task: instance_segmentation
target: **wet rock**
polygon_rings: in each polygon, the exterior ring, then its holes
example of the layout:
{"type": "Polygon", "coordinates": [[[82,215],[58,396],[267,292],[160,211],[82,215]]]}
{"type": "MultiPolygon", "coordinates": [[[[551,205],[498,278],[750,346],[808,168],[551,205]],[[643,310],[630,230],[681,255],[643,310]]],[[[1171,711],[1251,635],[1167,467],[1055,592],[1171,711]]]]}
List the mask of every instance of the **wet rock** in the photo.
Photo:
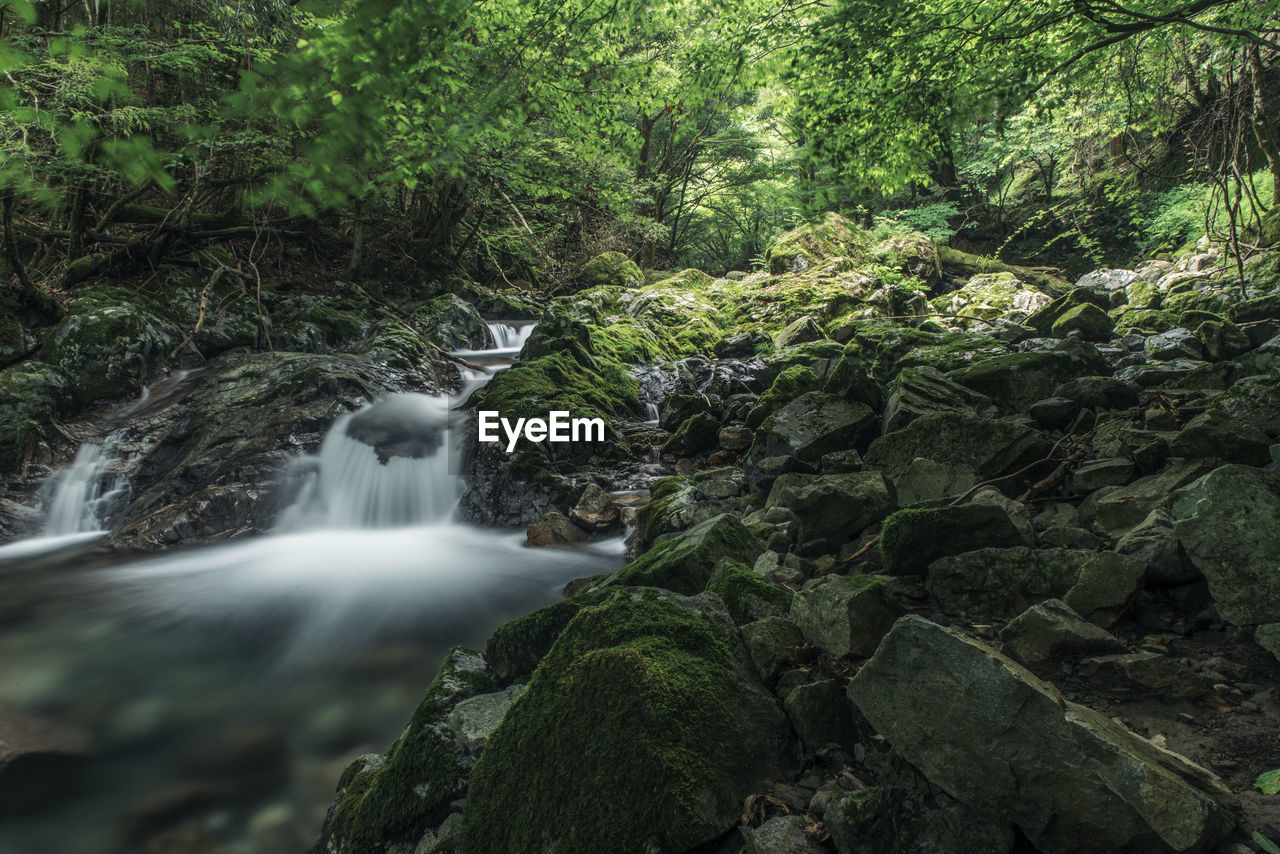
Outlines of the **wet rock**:
{"type": "Polygon", "coordinates": [[[1091,303],[1084,303],[1067,310],[1054,321],[1051,327],[1051,333],[1054,337],[1063,338],[1073,332],[1078,332],[1085,340],[1101,342],[1111,338],[1115,322],[1103,309],[1091,303]]]}
{"type": "Polygon", "coordinates": [[[1079,580],[1082,566],[1093,557],[1093,553],[1063,549],[1034,549],[1015,547],[1011,548],[986,548],[935,559],[928,566],[927,588],[945,612],[953,614],[998,616],[1014,612],[1019,604],[1032,605],[1047,599],[1062,598],[1079,580]]]}
{"type": "Polygon", "coordinates": [[[787,651],[801,646],[804,642],[804,636],[795,624],[781,617],[771,617],[742,625],[741,635],[750,658],[765,684],[772,687],[781,673],[793,664],[787,651]]]}
{"type": "Polygon", "coordinates": [[[0,705],[0,815],[20,815],[59,803],[77,783],[77,776],[86,758],[89,741],[87,733],[47,720],[34,717],[0,705]]]}
{"type": "Polygon", "coordinates": [[[620,591],[603,603],[582,610],[543,661],[524,694],[489,741],[472,774],[464,820],[462,848],[468,851],[633,851],[655,846],[657,850],[683,851],[711,841],[738,824],[743,799],[777,777],[788,729],[772,695],[760,684],[727,613],[713,595],[686,598],[651,590],[620,591]],[[583,821],[583,816],[613,815],[610,821],[583,821]],[[695,801],[682,795],[692,790],[700,793],[695,801]]]}
{"type": "Polygon", "coordinates": [[[495,677],[504,684],[527,680],[564,628],[582,606],[581,602],[569,598],[503,624],[490,636],[484,651],[484,658],[489,664],[495,677]]]}
{"type": "Polygon", "coordinates": [[[744,854],[821,854],[824,849],[806,835],[806,822],[802,815],[788,815],[770,819],[757,828],[743,828],[741,832],[744,844],[744,854]]]}
{"type": "Polygon", "coordinates": [[[749,359],[770,348],[773,342],[766,333],[756,330],[726,337],[715,344],[714,352],[717,357],[723,359],[749,359]]]}
{"type": "Polygon", "coordinates": [[[1202,343],[1205,356],[1209,361],[1220,362],[1236,358],[1248,352],[1253,346],[1246,333],[1239,327],[1228,321],[1205,321],[1196,328],[1195,335],[1202,343]]]}
{"type": "Polygon", "coordinates": [[[905,507],[920,503],[961,496],[977,483],[977,475],[968,465],[941,463],[921,458],[913,461],[904,473],[894,481],[897,504],[905,507]]]}
{"type": "Polygon", "coordinates": [[[32,460],[37,458],[37,447],[57,435],[52,425],[55,415],[70,403],[70,379],[58,368],[41,362],[27,361],[0,371],[0,474],[18,474],[32,460]]]}
{"type": "Polygon", "coordinates": [[[722,562],[707,585],[706,590],[719,596],[731,617],[740,625],[772,617],[784,616],[789,612],[793,595],[789,590],[762,577],[745,565],[722,562]]]}
{"type": "Polygon", "coordinates": [[[948,372],[947,377],[992,399],[1007,411],[1018,411],[1039,400],[1049,397],[1055,389],[1068,380],[1095,373],[1095,365],[1071,353],[1058,350],[1033,350],[980,360],[969,366],[948,372]]]}
{"type": "Polygon", "coordinates": [[[837,656],[870,656],[897,617],[899,608],[888,590],[888,580],[881,576],[863,575],[847,576],[831,575],[805,588],[792,599],[789,618],[803,633],[808,640],[837,656]]]}
{"type": "Polygon", "coordinates": [[[936,462],[969,466],[983,480],[1019,469],[1046,456],[1052,444],[1044,434],[1025,425],[1005,420],[992,420],[952,413],[931,413],[912,421],[906,428],[886,434],[874,442],[863,457],[867,466],[881,470],[890,478],[901,476],[916,459],[924,458],[936,462]]]}
{"type": "Polygon", "coordinates": [[[902,429],[921,415],[939,412],[955,412],[984,417],[991,417],[997,414],[997,409],[990,399],[950,379],[936,368],[922,366],[900,370],[891,387],[884,411],[884,429],[886,433],[902,429]]]}
{"type": "Polygon", "coordinates": [[[768,493],[778,478],[789,473],[817,475],[817,468],[813,465],[803,461],[794,456],[788,455],[745,461],[745,469],[752,491],[768,493]]]}
{"type": "Polygon", "coordinates": [[[680,456],[691,456],[716,446],[720,430],[720,423],[709,414],[698,413],[685,420],[662,447],[662,453],[680,456]]]}
{"type": "Polygon", "coordinates": [[[1095,711],[1063,700],[1054,690],[1005,656],[952,631],[915,616],[903,617],[849,686],[849,699],[905,759],[948,794],[982,812],[1014,822],[1037,850],[1052,854],[1082,851],[1165,850],[1196,852],[1208,850],[1234,826],[1230,795],[1216,778],[1179,756],[1152,745],[1095,711]]]}
{"type": "Polygon", "coordinates": [[[882,528],[880,547],[886,573],[897,575],[920,575],[938,558],[989,547],[1031,545],[1003,508],[997,506],[967,504],[952,507],[901,510],[887,517],[882,528]]]}
{"type": "Polygon", "coordinates": [[[815,463],[825,454],[840,450],[863,447],[877,431],[878,421],[874,412],[866,405],[853,403],[818,392],[810,392],[802,395],[766,419],[757,432],[747,459],[754,462],[773,457],[794,456],[805,462],[815,463]]]}
{"type": "Polygon", "coordinates": [[[912,787],[880,786],[837,794],[826,806],[823,818],[839,854],[951,854],[956,851],[971,854],[1008,854],[1014,845],[1015,833],[1011,823],[977,813],[973,809],[926,784],[920,789],[912,787]]]}
{"type": "Polygon", "coordinates": [[[527,544],[531,546],[563,546],[585,541],[590,536],[567,517],[557,511],[549,511],[527,528],[526,537],[527,544]]]}
{"type": "Polygon", "coordinates": [[[1068,398],[1047,398],[1031,404],[1028,411],[1031,416],[1043,429],[1054,430],[1067,427],[1081,411],[1081,405],[1075,401],[1068,398]]]}
{"type": "Polygon", "coordinates": [[[745,451],[750,447],[754,439],[754,431],[745,427],[726,426],[720,429],[718,436],[718,446],[724,450],[735,451],[745,451]]]}
{"type": "Polygon", "coordinates": [[[615,573],[596,588],[614,585],[652,586],[688,595],[700,594],[706,587],[721,560],[752,566],[765,547],[736,517],[722,514],[692,527],[681,535],[656,545],[631,564],[615,573]]]}
{"type": "Polygon", "coordinates": [[[1056,659],[1121,652],[1123,645],[1115,637],[1083,618],[1060,600],[1050,599],[1029,608],[1004,627],[1000,633],[1004,654],[1027,667],[1035,667],[1056,659]]]}
{"type": "Polygon", "coordinates": [[[1176,533],[1189,558],[1208,580],[1217,610],[1225,620],[1244,625],[1280,622],[1280,484],[1268,473],[1244,466],[1228,465],[1213,470],[1174,494],[1170,505],[1176,533]]]}
{"type": "Polygon", "coordinates": [[[703,395],[673,394],[665,398],[660,412],[659,425],[663,430],[674,431],[689,419],[697,415],[710,414],[710,403],[703,395]]]}
{"type": "Polygon", "coordinates": [[[851,754],[857,741],[857,736],[850,708],[844,696],[843,684],[836,679],[824,679],[798,686],[787,693],[783,702],[783,708],[805,750],[811,754],[830,744],[835,744],[851,754]]]}
{"type": "Polygon", "coordinates": [[[569,513],[569,517],[588,531],[602,531],[616,525],[619,519],[619,508],[610,494],[594,483],[589,483],[578,500],[569,513]]]}
{"type": "Polygon", "coordinates": [[[1166,698],[1186,699],[1203,696],[1212,689],[1207,680],[1167,656],[1153,652],[1136,652],[1087,658],[1080,663],[1077,673],[1080,677],[1089,679],[1092,688],[1104,690],[1144,690],[1166,698]]]}
{"type": "Polygon", "coordinates": [[[1113,626],[1127,610],[1142,589],[1144,577],[1148,570],[1148,564],[1143,560],[1109,552],[1100,552],[1085,560],[1080,569],[1078,580],[1062,599],[1067,605],[1093,624],[1106,628],[1113,626]]]}
{"type": "Polygon", "coordinates": [[[775,481],[766,500],[766,508],[785,507],[793,513],[799,527],[801,541],[840,536],[853,536],[868,526],[880,521],[892,510],[893,502],[883,476],[878,472],[854,472],[856,473],[826,475],[784,474],[775,481]]]}
{"type": "Polygon", "coordinates": [[[454,294],[445,294],[429,301],[414,311],[408,320],[408,324],[421,335],[446,350],[483,349],[492,344],[486,322],[474,306],[454,294]]]}
{"type": "Polygon", "coordinates": [[[805,316],[793,322],[783,329],[775,338],[774,345],[779,349],[810,342],[822,340],[826,337],[818,320],[811,316],[805,316]]]}
{"type": "MultiPolygon", "coordinates": [[[[651,487],[651,500],[639,513],[637,521],[637,535],[641,545],[648,545],[682,533],[690,528],[727,512],[737,510],[742,501],[733,497],[741,493],[741,485],[735,476],[713,479],[705,477],[706,473],[699,473],[698,477],[677,476],[659,479],[651,487]]],[[[721,471],[736,472],[733,468],[721,471]]]]}
{"type": "Polygon", "coordinates": [[[479,695],[459,702],[449,714],[447,720],[449,728],[465,750],[472,755],[479,755],[491,734],[501,723],[507,711],[524,690],[524,685],[512,685],[502,691],[479,695]]]}

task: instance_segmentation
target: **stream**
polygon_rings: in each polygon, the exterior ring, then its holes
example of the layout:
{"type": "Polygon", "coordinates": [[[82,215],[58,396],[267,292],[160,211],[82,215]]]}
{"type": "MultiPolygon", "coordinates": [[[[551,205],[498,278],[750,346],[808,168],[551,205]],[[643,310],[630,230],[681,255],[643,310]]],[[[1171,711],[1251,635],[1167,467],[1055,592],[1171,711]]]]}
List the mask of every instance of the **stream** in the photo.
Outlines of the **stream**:
{"type": "Polygon", "coordinates": [[[306,851],[317,835],[343,766],[363,752],[384,752],[409,718],[450,644],[481,646],[497,624],[557,600],[568,580],[616,569],[624,554],[621,538],[572,550],[526,548],[523,531],[486,530],[453,520],[464,485],[458,473],[457,409],[476,388],[517,356],[532,326],[493,323],[494,348],[460,354],[488,371],[468,371],[461,394],[453,398],[394,394],[335,421],[316,455],[294,460],[289,473],[292,499],[269,536],[124,560],[94,554],[103,504],[128,500],[129,483],[112,473],[113,442],[83,445],[73,464],[51,479],[44,536],[0,547],[6,595],[0,603],[0,715],[64,749],[66,756],[27,767],[18,786],[13,767],[0,781],[0,853],[103,854],[140,850],[277,854],[306,851]]]}

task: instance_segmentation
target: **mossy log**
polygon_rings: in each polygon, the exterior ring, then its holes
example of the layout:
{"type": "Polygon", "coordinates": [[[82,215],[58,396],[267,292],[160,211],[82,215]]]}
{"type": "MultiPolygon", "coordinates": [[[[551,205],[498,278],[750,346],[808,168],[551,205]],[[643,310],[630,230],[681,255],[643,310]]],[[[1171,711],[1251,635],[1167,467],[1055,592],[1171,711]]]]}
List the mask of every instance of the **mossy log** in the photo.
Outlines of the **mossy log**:
{"type": "Polygon", "coordinates": [[[1004,263],[997,260],[964,252],[948,246],[938,246],[938,255],[941,266],[946,271],[966,278],[985,273],[1009,272],[1023,281],[1036,285],[1052,295],[1059,295],[1070,289],[1071,283],[1055,274],[1061,272],[1055,268],[1024,267],[1004,263]]]}

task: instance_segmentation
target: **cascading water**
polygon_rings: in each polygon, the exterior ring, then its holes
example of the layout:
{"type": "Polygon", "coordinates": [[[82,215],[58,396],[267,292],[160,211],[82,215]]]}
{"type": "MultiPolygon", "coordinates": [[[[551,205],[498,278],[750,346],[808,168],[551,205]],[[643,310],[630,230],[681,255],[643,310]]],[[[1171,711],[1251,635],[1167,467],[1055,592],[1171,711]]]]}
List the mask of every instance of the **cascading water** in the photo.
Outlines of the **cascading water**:
{"type": "Polygon", "coordinates": [[[72,464],[56,476],[43,533],[45,537],[59,537],[103,531],[101,512],[121,497],[127,489],[127,480],[110,476],[108,468],[114,460],[120,436],[115,434],[101,443],[87,443],[81,446],[72,464]]]}
{"type": "Polygon", "coordinates": [[[487,324],[491,335],[495,343],[494,350],[512,350],[518,353],[532,332],[535,325],[531,322],[514,322],[492,321],[487,324]]]}

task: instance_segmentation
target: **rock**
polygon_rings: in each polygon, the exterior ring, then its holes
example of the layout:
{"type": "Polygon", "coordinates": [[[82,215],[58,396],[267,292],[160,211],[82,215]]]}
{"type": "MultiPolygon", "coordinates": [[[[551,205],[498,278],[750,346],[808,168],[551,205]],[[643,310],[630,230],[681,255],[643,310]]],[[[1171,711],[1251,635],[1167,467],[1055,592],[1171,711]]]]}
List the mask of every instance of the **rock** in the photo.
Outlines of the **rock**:
{"type": "Polygon", "coordinates": [[[1206,576],[1219,614],[1230,622],[1246,625],[1280,622],[1280,484],[1268,473],[1244,466],[1228,465],[1213,470],[1174,494],[1170,506],[1176,534],[1193,564],[1206,576]]]}
{"type": "Polygon", "coordinates": [[[1051,334],[1055,337],[1064,338],[1073,332],[1078,332],[1085,340],[1101,342],[1111,339],[1115,323],[1104,310],[1091,303],[1083,303],[1068,310],[1058,317],[1051,326],[1051,334]]]}
{"type": "Polygon", "coordinates": [[[718,444],[720,448],[730,451],[745,451],[750,447],[754,439],[754,431],[745,427],[726,426],[720,429],[718,436],[718,444]]]}
{"type": "Polygon", "coordinates": [[[1063,700],[1054,690],[1007,657],[961,635],[916,616],[902,617],[849,686],[849,699],[902,756],[945,792],[983,813],[1016,823],[1035,850],[1050,854],[1086,851],[1207,851],[1233,828],[1232,797],[1216,778],[1177,755],[1159,748],[1091,709],[1063,700]]]}
{"type": "Polygon", "coordinates": [[[1025,543],[1033,544],[1037,542],[1036,531],[1027,505],[1006,496],[993,486],[986,486],[974,493],[970,498],[968,503],[972,505],[998,507],[1006,513],[1025,543]]]}
{"type": "Polygon", "coordinates": [[[819,471],[825,475],[848,474],[862,471],[862,462],[861,455],[855,450],[849,449],[840,451],[835,451],[825,455],[819,460],[819,471]]]}
{"type": "Polygon", "coordinates": [[[1031,404],[1028,411],[1031,416],[1043,429],[1050,430],[1062,429],[1070,425],[1080,412],[1082,408],[1080,404],[1068,398],[1047,398],[1031,404]]]}
{"type": "Polygon", "coordinates": [[[1161,698],[1186,699],[1203,696],[1211,691],[1211,685],[1202,677],[1164,655],[1153,652],[1138,652],[1087,658],[1081,662],[1077,672],[1080,677],[1089,679],[1092,687],[1104,690],[1131,690],[1138,688],[1152,692],[1161,698]]]}
{"type": "Polygon", "coordinates": [[[1133,557],[1147,565],[1146,580],[1156,586],[1173,586],[1193,582],[1202,577],[1197,569],[1189,563],[1175,533],[1172,517],[1166,509],[1156,508],[1144,520],[1132,528],[1117,541],[1115,551],[1119,554],[1133,557]]]}
{"type": "Polygon", "coordinates": [[[665,454],[673,454],[677,456],[691,456],[716,446],[720,430],[720,423],[709,414],[698,413],[685,420],[663,446],[661,451],[665,454]]]}
{"type": "Polygon", "coordinates": [[[741,834],[745,845],[744,854],[821,854],[825,850],[806,835],[806,821],[801,815],[788,815],[770,819],[757,828],[741,827],[741,834]]]}
{"type": "Polygon", "coordinates": [[[1234,422],[1258,429],[1274,440],[1280,439],[1280,377],[1274,376],[1249,378],[1240,382],[1210,402],[1210,409],[1223,411],[1229,415],[1234,422]]]}
{"type": "Polygon", "coordinates": [[[1036,667],[1056,659],[1120,652],[1124,647],[1115,637],[1084,619],[1060,600],[1050,599],[1033,606],[1005,626],[1000,633],[1004,654],[1027,667],[1036,667]]]}
{"type": "Polygon", "coordinates": [[[804,316],[788,325],[778,334],[774,340],[775,347],[780,349],[810,342],[824,340],[826,337],[818,320],[811,316],[804,316]]]}
{"type": "Polygon", "coordinates": [[[913,461],[904,473],[894,481],[897,504],[905,508],[918,503],[956,497],[965,493],[977,483],[977,476],[971,467],[962,464],[954,465],[921,458],[913,461]]]}
{"type": "Polygon", "coordinates": [[[802,225],[778,238],[766,251],[766,257],[771,275],[804,272],[824,260],[840,257],[857,257],[863,250],[863,239],[861,233],[853,223],[836,213],[828,212],[821,222],[802,225]]]}
{"type": "Polygon", "coordinates": [[[973,276],[959,289],[934,299],[931,304],[936,312],[985,321],[1005,320],[1022,321],[1030,314],[1051,303],[1051,298],[1021,281],[1013,273],[1001,272],[973,276]]]}
{"type": "Polygon", "coordinates": [[[758,330],[752,331],[732,335],[722,339],[715,344],[713,351],[718,358],[725,359],[749,359],[769,349],[773,342],[767,334],[758,330]]]}
{"type": "Polygon", "coordinates": [[[764,549],[763,544],[735,517],[722,514],[692,527],[682,535],[656,545],[631,564],[615,573],[596,587],[615,585],[652,586],[692,596],[704,591],[720,560],[751,566],[764,549]]]}
{"type": "Polygon", "coordinates": [[[574,507],[569,511],[569,517],[575,522],[588,531],[600,531],[609,529],[619,521],[619,509],[610,494],[594,483],[589,483],[582,493],[574,507]]]}
{"type": "Polygon", "coordinates": [[[483,349],[491,344],[489,331],[486,322],[472,305],[454,294],[445,294],[426,303],[414,311],[408,320],[408,325],[421,335],[446,350],[483,349]]]}
{"type": "Polygon", "coordinates": [[[877,786],[838,794],[826,806],[823,819],[839,854],[985,854],[1008,854],[1014,847],[1015,831],[1010,823],[982,815],[924,782],[920,787],[877,786]]]}
{"type": "Polygon", "coordinates": [[[1257,626],[1254,633],[1255,642],[1273,655],[1276,659],[1280,661],[1280,623],[1270,623],[1257,626]]]}
{"type": "Polygon", "coordinates": [[[778,478],[785,474],[793,473],[804,474],[817,474],[817,467],[792,456],[784,456],[768,457],[754,461],[749,459],[744,461],[748,482],[752,491],[768,493],[778,478]]]}
{"type": "Polygon", "coordinates": [[[675,431],[689,419],[702,414],[710,415],[710,406],[706,398],[700,395],[671,394],[664,399],[659,418],[659,426],[663,429],[669,431],[675,431]]]}
{"type": "Polygon", "coordinates": [[[786,615],[790,609],[793,595],[790,591],[759,576],[745,565],[722,563],[706,586],[706,590],[719,596],[731,617],[740,625],[768,618],[786,615]]]}
{"type": "Polygon", "coordinates": [[[1095,373],[1095,366],[1071,353],[1058,350],[1031,350],[1026,352],[1012,353],[979,360],[969,366],[950,371],[945,375],[950,379],[986,396],[997,403],[1007,412],[1015,412],[1024,409],[1036,401],[1050,397],[1055,389],[1068,380],[1095,373]]]}
{"type": "Polygon", "coordinates": [[[1131,386],[1112,377],[1087,376],[1071,380],[1059,386],[1054,390],[1053,397],[1071,399],[1086,408],[1096,411],[1126,409],[1138,405],[1138,396],[1136,390],[1131,386]]]}
{"type": "Polygon", "coordinates": [[[837,656],[870,656],[897,617],[899,607],[888,591],[888,582],[884,577],[868,575],[844,576],[832,575],[801,591],[791,600],[790,619],[803,633],[809,641],[837,656]]]}
{"type": "Polygon", "coordinates": [[[583,609],[565,630],[488,743],[470,778],[461,848],[467,851],[685,851],[715,839],[738,824],[744,798],[777,778],[788,729],[773,697],[759,682],[728,615],[714,596],[682,597],[651,590],[621,590],[600,604],[583,609]]]}
{"type": "Polygon", "coordinates": [[[53,423],[54,416],[69,404],[71,399],[69,378],[54,366],[34,361],[27,361],[0,371],[0,474],[18,474],[36,455],[36,446],[57,435],[53,423]]]}
{"type": "Polygon", "coordinates": [[[804,393],[815,390],[819,383],[817,374],[809,367],[802,365],[793,365],[784,369],[773,378],[768,388],[758,399],[754,408],[747,414],[747,426],[753,428],[759,427],[769,415],[793,401],[804,393]]]}
{"type": "Polygon", "coordinates": [[[1085,495],[1107,486],[1122,486],[1131,482],[1137,471],[1133,461],[1124,457],[1109,457],[1079,463],[1069,474],[1070,494],[1085,495]]]}
{"type": "Polygon", "coordinates": [[[788,620],[780,617],[771,617],[742,625],[741,635],[750,658],[765,685],[773,686],[781,673],[792,665],[791,657],[787,651],[803,645],[804,637],[798,627],[788,620]]]}
{"type": "Polygon", "coordinates": [[[914,509],[900,510],[887,518],[882,528],[880,547],[886,573],[897,575],[920,575],[938,558],[989,547],[1032,545],[1000,506],[967,504],[932,509],[914,509]]]}
{"type": "Polygon", "coordinates": [[[550,511],[528,526],[526,537],[527,544],[531,546],[557,546],[574,544],[588,539],[588,534],[561,513],[550,511]]]}
{"type": "Polygon", "coordinates": [[[857,736],[850,708],[845,698],[842,683],[834,679],[824,679],[795,687],[787,693],[783,702],[783,708],[805,750],[809,753],[814,753],[829,744],[836,744],[851,754],[857,741],[857,736]]]}
{"type": "Polygon", "coordinates": [[[1018,469],[1047,456],[1052,444],[1041,432],[1011,421],[986,419],[958,414],[941,412],[924,415],[911,422],[906,428],[886,434],[875,441],[864,456],[865,466],[883,471],[890,478],[900,477],[917,459],[970,467],[982,479],[992,478],[1018,469]]]}
{"type": "Polygon", "coordinates": [[[1202,343],[1205,356],[1209,361],[1218,362],[1234,359],[1247,353],[1253,346],[1247,334],[1239,327],[1228,321],[1204,321],[1195,329],[1195,336],[1202,343]]]}
{"type": "Polygon", "coordinates": [[[383,758],[372,754],[356,760],[342,774],[336,799],[330,807],[314,850],[368,854],[387,854],[410,847],[448,816],[451,802],[465,793],[466,771],[462,754],[444,722],[448,715],[462,700],[497,689],[480,653],[457,646],[451,650],[408,725],[383,758]]]}
{"type": "Polygon", "coordinates": [[[1077,280],[1076,287],[1080,288],[1101,289],[1107,291],[1123,290],[1139,280],[1140,274],[1134,271],[1119,269],[1098,269],[1088,273],[1077,280]]]}
{"type": "Polygon", "coordinates": [[[504,684],[527,680],[568,623],[583,605],[573,600],[564,600],[505,623],[493,632],[485,647],[484,656],[496,678],[504,684]]]}
{"type": "Polygon", "coordinates": [[[1066,313],[1081,305],[1090,304],[1105,310],[1111,306],[1111,296],[1107,293],[1097,289],[1085,287],[1078,287],[1073,289],[1033,312],[1024,322],[1042,336],[1051,334],[1053,324],[1066,313]]]}
{"type": "Polygon", "coordinates": [[[910,422],[923,415],[936,412],[955,412],[984,417],[993,417],[999,412],[990,399],[952,380],[935,368],[927,366],[901,369],[891,386],[884,412],[884,431],[887,433],[905,428],[910,422]]]}
{"type": "Polygon", "coordinates": [[[784,507],[792,511],[798,523],[801,541],[842,536],[852,537],[865,528],[882,520],[894,508],[888,486],[880,472],[856,472],[847,474],[813,475],[795,473],[782,475],[774,482],[765,504],[766,508],[784,507]]]}
{"type": "Polygon", "coordinates": [[[1105,628],[1111,628],[1127,610],[1141,590],[1148,565],[1142,560],[1108,552],[1100,552],[1085,560],[1080,569],[1079,578],[1062,599],[1066,605],[1092,623],[1105,628]]]}
{"type": "Polygon", "coordinates": [[[579,271],[575,281],[582,289],[605,286],[613,286],[627,288],[637,288],[645,284],[644,275],[638,266],[620,252],[606,252],[597,256],[585,264],[579,271]]]}
{"type": "Polygon", "coordinates": [[[690,477],[694,490],[701,498],[709,500],[726,500],[742,495],[746,488],[746,480],[742,470],[732,467],[714,468],[693,473],[690,477]]]}
{"type": "Polygon", "coordinates": [[[692,527],[720,515],[737,509],[741,502],[732,498],[720,500],[709,499],[708,493],[719,495],[737,494],[741,489],[732,481],[697,483],[690,477],[669,477],[656,480],[651,487],[650,502],[640,510],[637,521],[637,534],[641,545],[649,545],[671,536],[680,534],[692,527]]]}
{"type": "Polygon", "coordinates": [[[59,803],[73,786],[87,755],[89,740],[87,733],[47,720],[34,717],[0,705],[0,816],[18,816],[59,803]]]}
{"type": "Polygon", "coordinates": [[[758,461],[772,457],[792,456],[809,463],[816,463],[823,455],[835,451],[863,447],[877,432],[878,420],[874,412],[864,404],[853,403],[819,392],[808,392],[800,396],[766,419],[757,432],[747,460],[758,461]]]}
{"type": "Polygon", "coordinates": [[[1171,362],[1182,359],[1189,360],[1199,360],[1205,357],[1203,345],[1190,330],[1180,327],[1176,327],[1149,337],[1145,342],[1144,351],[1148,359],[1155,361],[1171,362]]]}
{"type": "Polygon", "coordinates": [[[507,711],[524,690],[524,685],[513,685],[501,691],[479,695],[459,702],[447,718],[449,728],[466,751],[473,755],[479,755],[492,732],[500,725],[507,711]]]}
{"type": "Polygon", "coordinates": [[[1153,510],[1166,505],[1170,496],[1175,490],[1197,478],[1207,470],[1207,466],[1201,461],[1184,461],[1170,466],[1160,473],[1139,479],[1128,485],[1110,490],[1098,498],[1091,513],[1097,523],[1114,536],[1120,535],[1143,521],[1153,510]]]}
{"type": "Polygon", "coordinates": [[[1253,466],[1263,466],[1270,461],[1269,449],[1271,442],[1268,436],[1260,430],[1234,419],[1222,409],[1210,409],[1193,418],[1169,443],[1171,453],[1175,456],[1191,459],[1209,459],[1227,463],[1236,463],[1253,466]]]}
{"type": "Polygon", "coordinates": [[[982,616],[1002,616],[1015,611],[1016,600],[1020,598],[1028,606],[1048,599],[1061,598],[1078,583],[1083,565],[1093,557],[1093,553],[1066,549],[1034,549],[1015,547],[1011,548],[986,548],[939,558],[929,564],[926,586],[946,613],[982,616]]]}

